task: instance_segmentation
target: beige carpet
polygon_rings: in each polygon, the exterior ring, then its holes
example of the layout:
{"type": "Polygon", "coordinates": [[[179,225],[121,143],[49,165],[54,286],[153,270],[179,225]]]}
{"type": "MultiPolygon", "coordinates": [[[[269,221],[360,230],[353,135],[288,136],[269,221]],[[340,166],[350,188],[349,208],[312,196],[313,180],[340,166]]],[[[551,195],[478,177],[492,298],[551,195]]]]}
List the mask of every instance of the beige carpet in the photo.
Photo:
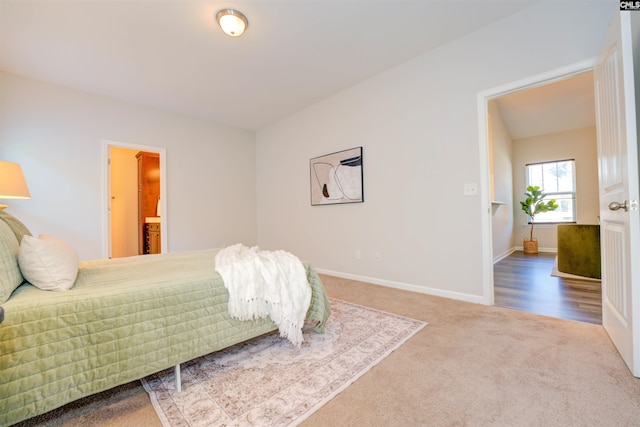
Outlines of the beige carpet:
{"type": "MultiPolygon", "coordinates": [[[[322,275],[322,279],[330,297],[424,321],[430,324],[304,421],[301,427],[350,426],[638,426],[640,418],[640,380],[632,376],[601,326],[540,316],[498,307],[491,307],[394,289],[322,275]]],[[[129,426],[162,427],[147,395],[139,382],[119,387],[106,393],[79,401],[29,421],[26,425],[74,427],[85,426],[129,426]]]]}
{"type": "Polygon", "coordinates": [[[166,427],[186,425],[196,427],[239,426],[293,426],[298,424],[396,349],[425,326],[424,322],[337,300],[331,300],[332,313],[324,334],[318,334],[310,328],[304,332],[304,341],[298,350],[276,332],[207,356],[182,364],[183,391],[176,392],[174,370],[170,369],[143,379],[143,385],[148,392],[160,419],[166,427]]]}

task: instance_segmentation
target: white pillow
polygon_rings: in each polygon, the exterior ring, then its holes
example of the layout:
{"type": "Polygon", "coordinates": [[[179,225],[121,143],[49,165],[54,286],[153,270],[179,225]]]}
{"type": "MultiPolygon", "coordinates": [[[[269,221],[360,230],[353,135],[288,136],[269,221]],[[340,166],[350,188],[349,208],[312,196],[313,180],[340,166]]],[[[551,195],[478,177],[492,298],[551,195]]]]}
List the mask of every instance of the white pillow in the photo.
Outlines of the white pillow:
{"type": "Polygon", "coordinates": [[[18,264],[25,279],[34,286],[44,290],[62,291],[70,289],[74,284],[77,276],[79,264],[79,258],[73,247],[63,240],[47,234],[40,234],[39,238],[25,235],[22,240],[18,254],[18,264]]]}

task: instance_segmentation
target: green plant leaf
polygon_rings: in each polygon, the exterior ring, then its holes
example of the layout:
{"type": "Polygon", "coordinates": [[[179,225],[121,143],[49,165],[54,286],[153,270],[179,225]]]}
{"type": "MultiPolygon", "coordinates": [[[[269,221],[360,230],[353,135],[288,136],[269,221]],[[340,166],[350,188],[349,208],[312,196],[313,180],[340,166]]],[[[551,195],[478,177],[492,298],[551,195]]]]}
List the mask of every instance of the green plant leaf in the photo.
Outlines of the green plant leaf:
{"type": "Polygon", "coordinates": [[[555,210],[559,207],[554,198],[546,202],[542,200],[547,196],[541,191],[539,186],[530,186],[532,185],[526,187],[527,192],[523,193],[526,197],[524,201],[520,201],[522,211],[526,213],[531,219],[531,239],[533,236],[533,230],[534,218],[536,214],[555,210]]]}

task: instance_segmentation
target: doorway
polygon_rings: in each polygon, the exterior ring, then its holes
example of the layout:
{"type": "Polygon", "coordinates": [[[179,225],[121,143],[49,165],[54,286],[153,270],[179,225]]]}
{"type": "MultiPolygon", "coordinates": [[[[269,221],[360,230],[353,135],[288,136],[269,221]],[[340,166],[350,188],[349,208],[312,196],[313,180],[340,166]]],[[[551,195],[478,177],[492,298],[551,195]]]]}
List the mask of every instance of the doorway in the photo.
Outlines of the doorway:
{"type": "MultiPolygon", "coordinates": [[[[522,165],[510,164],[509,179],[510,185],[506,192],[496,189],[495,184],[505,177],[494,176],[493,167],[496,160],[491,144],[491,138],[496,132],[496,117],[491,117],[492,111],[490,107],[496,100],[528,90],[533,90],[562,82],[566,82],[592,72],[594,61],[585,61],[565,68],[500,87],[478,94],[478,101],[481,153],[481,186],[482,194],[490,195],[482,199],[484,221],[483,232],[483,296],[486,303],[491,305],[495,304],[494,275],[494,263],[508,256],[516,250],[522,250],[522,236],[526,231],[526,216],[519,210],[519,200],[517,194],[524,193],[524,169],[522,165]],[[510,228],[505,232],[502,228],[506,222],[510,228]],[[498,244],[495,239],[503,239],[498,244]],[[502,223],[496,222],[497,217],[502,223]]],[[[557,247],[555,240],[555,226],[550,226],[540,231],[553,237],[553,242],[548,245],[552,250],[557,247]]],[[[594,167],[593,188],[597,189],[597,153],[595,153],[594,167]]],[[[588,220],[592,223],[597,222],[598,204],[596,200],[593,209],[593,221],[588,220]]],[[[595,106],[595,101],[591,101],[591,105],[595,106]]],[[[532,124],[538,120],[530,120],[532,124]]]]}
{"type": "Polygon", "coordinates": [[[515,251],[507,257],[497,262],[494,266],[494,299],[496,307],[508,308],[520,311],[564,319],[602,325],[602,291],[601,282],[582,278],[553,276],[549,273],[553,268],[556,254],[552,253],[541,252],[536,255],[526,254],[522,251],[515,251]]]}
{"type": "Polygon", "coordinates": [[[103,141],[103,149],[105,160],[105,248],[108,258],[118,258],[151,253],[167,252],[167,221],[165,172],[166,156],[164,148],[109,141],[103,141]]]}

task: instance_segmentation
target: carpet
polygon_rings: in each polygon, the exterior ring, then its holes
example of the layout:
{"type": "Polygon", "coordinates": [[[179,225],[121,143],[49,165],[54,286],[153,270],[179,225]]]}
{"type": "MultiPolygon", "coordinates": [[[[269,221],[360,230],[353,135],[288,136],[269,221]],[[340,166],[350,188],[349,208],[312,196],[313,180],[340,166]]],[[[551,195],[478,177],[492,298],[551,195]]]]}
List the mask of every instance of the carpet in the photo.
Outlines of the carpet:
{"type": "Polygon", "coordinates": [[[317,334],[310,328],[304,331],[304,342],[299,350],[276,332],[182,364],[182,393],[176,393],[173,368],[142,379],[143,386],[149,393],[154,407],[164,426],[293,426],[297,425],[355,381],[425,326],[424,322],[337,300],[331,298],[332,314],[327,323],[325,334],[317,334]]]}

